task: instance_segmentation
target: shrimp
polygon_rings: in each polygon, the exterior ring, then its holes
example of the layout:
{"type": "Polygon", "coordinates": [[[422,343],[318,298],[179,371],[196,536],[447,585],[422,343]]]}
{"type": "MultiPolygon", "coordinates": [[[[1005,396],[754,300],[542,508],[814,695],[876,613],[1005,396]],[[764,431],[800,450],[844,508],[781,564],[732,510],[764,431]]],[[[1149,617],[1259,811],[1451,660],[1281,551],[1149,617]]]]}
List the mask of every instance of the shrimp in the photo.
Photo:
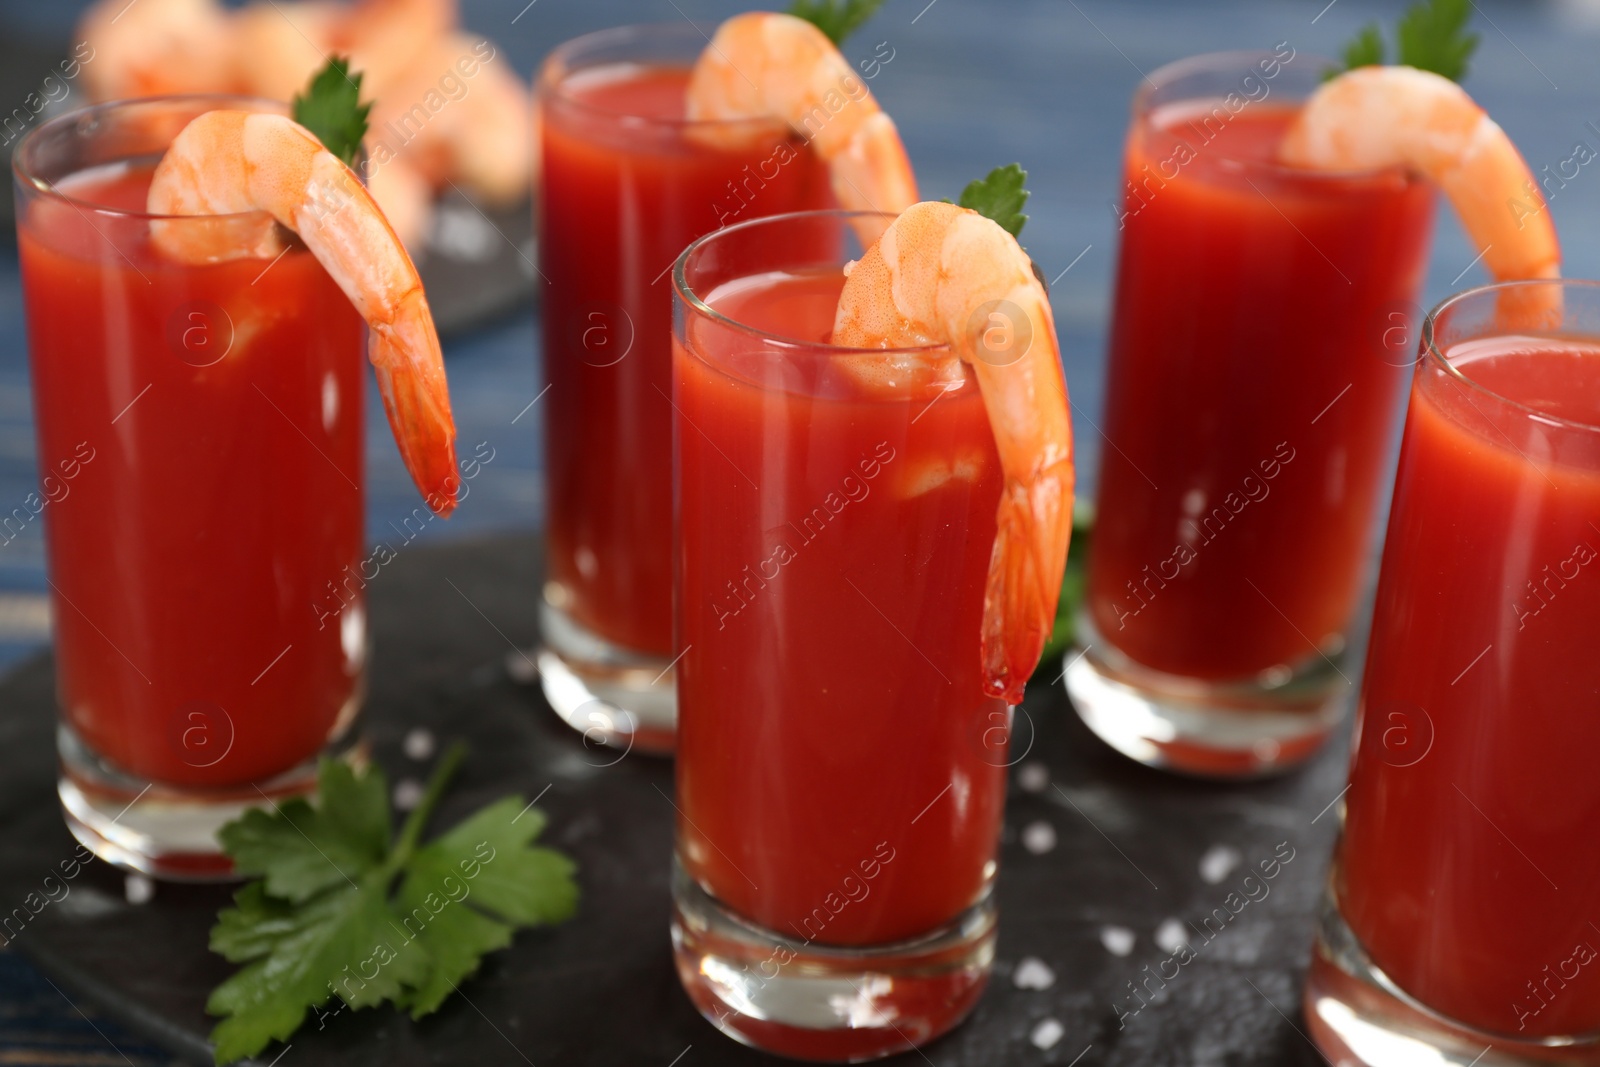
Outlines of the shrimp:
{"type": "Polygon", "coordinates": [[[404,246],[409,250],[422,249],[431,228],[434,214],[432,187],[428,179],[402,157],[396,157],[381,165],[369,162],[365,170],[368,190],[404,246]]]}
{"type": "Polygon", "coordinates": [[[374,103],[371,126],[376,136],[372,151],[380,163],[390,151],[419,171],[437,189],[458,181],[493,205],[514,203],[529,196],[534,173],[534,116],[529,90],[506,62],[493,62],[498,53],[489,41],[462,33],[448,33],[439,38],[415,61],[411,75],[397,83],[374,103]],[[458,71],[473,71],[469,77],[458,76],[458,71]]]}
{"type": "Polygon", "coordinates": [[[1528,166],[1504,131],[1457,84],[1437,74],[1403,66],[1367,66],[1348,71],[1326,82],[1305,103],[1281,143],[1280,159],[1291,166],[1336,171],[1403,166],[1435,182],[1445,192],[1495,280],[1555,278],[1560,276],[1560,250],[1554,226],[1528,166]]]}
{"type": "Polygon", "coordinates": [[[439,341],[419,277],[397,236],[356,175],[305,129],[282,115],[217,109],[197,116],[178,134],[154,172],[148,196],[148,211],[158,215],[234,215],[212,234],[155,220],[151,237],[162,252],[181,262],[200,263],[273,254],[275,222],[295,232],[355,306],[370,327],[369,351],[392,430],[407,467],[429,506],[443,517],[454,509],[458,484],[454,446],[455,432],[439,341]]]}
{"type": "Polygon", "coordinates": [[[1071,534],[1074,481],[1070,413],[1051,309],[1044,289],[1016,240],[996,223],[971,210],[946,203],[925,202],[906,209],[851,269],[839,299],[832,338],[836,345],[864,348],[897,348],[944,344],[975,374],[1000,456],[1004,479],[987,579],[980,642],[986,692],[1016,704],[1052,630],[1071,534]]]}
{"type": "Polygon", "coordinates": [[[91,47],[91,60],[83,64],[84,87],[92,100],[102,101],[181,93],[226,92],[239,88],[233,75],[235,56],[227,12],[213,0],[145,0],[133,5],[124,0],[99,0],[86,11],[77,28],[77,38],[91,47]]]}
{"type": "Polygon", "coordinates": [[[334,50],[335,37],[343,15],[339,6],[326,0],[289,0],[271,5],[253,3],[234,12],[232,29],[237,53],[235,68],[244,93],[286,103],[304,88],[334,50]]]}
{"type": "MultiPolygon", "coordinates": [[[[692,120],[776,119],[784,122],[828,163],[835,198],[844,209],[898,214],[918,200],[913,171],[895,126],[829,38],[810,22],[784,13],[754,12],[733,17],[722,23],[693,68],[687,94],[687,116],[692,120]]],[[[864,244],[870,244],[882,229],[883,220],[863,215],[856,224],[864,244]]]]}
{"type": "MultiPolygon", "coordinates": [[[[441,37],[452,32],[459,18],[456,0],[359,0],[347,8],[333,43],[333,51],[349,54],[353,69],[365,72],[368,80],[364,83],[374,95],[386,94],[420,65],[425,65],[430,49],[434,48],[441,37]]],[[[446,67],[433,72],[435,80],[446,73],[446,67]]]]}
{"type": "MultiPolygon", "coordinates": [[[[456,10],[453,0],[363,0],[353,5],[333,0],[277,0],[249,4],[233,14],[233,35],[236,45],[238,78],[245,92],[286,102],[326,63],[328,55],[343,55],[349,58],[351,69],[363,74],[363,93],[383,100],[425,60],[429,49],[455,24],[456,10]]],[[[431,72],[436,80],[448,67],[431,72]]]]}

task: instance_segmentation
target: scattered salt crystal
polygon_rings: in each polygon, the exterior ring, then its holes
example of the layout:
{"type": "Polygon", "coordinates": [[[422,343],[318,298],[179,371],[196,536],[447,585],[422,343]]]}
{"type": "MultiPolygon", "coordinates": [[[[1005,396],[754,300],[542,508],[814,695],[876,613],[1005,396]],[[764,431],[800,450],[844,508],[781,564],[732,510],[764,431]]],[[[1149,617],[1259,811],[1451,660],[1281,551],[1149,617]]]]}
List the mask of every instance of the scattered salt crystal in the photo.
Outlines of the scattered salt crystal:
{"type": "Polygon", "coordinates": [[[1053,1018],[1047,1018],[1036,1025],[1030,1035],[1030,1040],[1034,1046],[1042,1050],[1050,1049],[1058,1043],[1065,1034],[1065,1029],[1061,1023],[1053,1018]]]}
{"type": "Polygon", "coordinates": [[[1042,793],[1048,788],[1050,777],[1048,767],[1042,763],[1035,761],[1031,761],[1019,767],[1018,776],[1018,783],[1021,789],[1029,793],[1042,793]]]}
{"type": "Polygon", "coordinates": [[[403,750],[406,756],[415,761],[424,761],[428,759],[434,754],[436,747],[435,737],[429,730],[422,728],[415,728],[408,732],[403,741],[403,750]]]}
{"type": "Polygon", "coordinates": [[[1021,843],[1031,854],[1042,855],[1053,850],[1057,842],[1056,832],[1050,823],[1040,820],[1029,824],[1021,833],[1021,843]]]}
{"type": "Polygon", "coordinates": [[[1055,974],[1047,964],[1035,957],[1027,957],[1019,962],[1013,975],[1013,982],[1018,989],[1041,990],[1050,988],[1055,983],[1055,974]]]}
{"type": "Polygon", "coordinates": [[[1200,875],[1206,883],[1214,885],[1222,882],[1238,866],[1242,859],[1242,854],[1234,847],[1223,845],[1213,845],[1201,858],[1198,865],[1200,875]]]}
{"type": "Polygon", "coordinates": [[[1131,953],[1136,943],[1136,936],[1134,931],[1125,927],[1113,925],[1103,926],[1100,933],[1102,943],[1106,949],[1114,955],[1120,957],[1126,957],[1131,953]]]}
{"type": "Polygon", "coordinates": [[[125,896],[128,903],[136,906],[146,904],[153,898],[155,890],[154,882],[147,876],[137,873],[129,873],[125,879],[125,896]]]}
{"type": "Polygon", "coordinates": [[[1168,918],[1162,922],[1155,932],[1154,939],[1157,946],[1167,953],[1174,953],[1188,942],[1188,934],[1183,924],[1175,918],[1168,918]]]}
{"type": "Polygon", "coordinates": [[[405,778],[397,782],[394,788],[392,801],[395,809],[404,812],[408,812],[415,809],[422,801],[425,791],[424,786],[415,779],[405,778]]]}

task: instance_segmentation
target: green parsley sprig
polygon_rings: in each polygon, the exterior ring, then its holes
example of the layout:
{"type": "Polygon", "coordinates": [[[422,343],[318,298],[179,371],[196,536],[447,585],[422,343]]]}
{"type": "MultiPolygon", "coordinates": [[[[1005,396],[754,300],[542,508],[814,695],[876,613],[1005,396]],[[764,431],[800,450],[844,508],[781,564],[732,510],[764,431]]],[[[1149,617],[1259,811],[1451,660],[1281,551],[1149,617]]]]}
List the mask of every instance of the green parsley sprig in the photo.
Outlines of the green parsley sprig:
{"type": "MultiPolygon", "coordinates": [[[[1472,8],[1470,0],[1419,0],[1404,12],[1396,26],[1397,63],[1433,72],[1458,82],[1465,76],[1469,60],[1480,41],[1480,35],[1466,31],[1472,8]]],[[[1385,64],[1387,51],[1379,25],[1374,23],[1364,26],[1342,52],[1345,69],[1385,64]]]]}
{"type": "Polygon", "coordinates": [[[337,156],[348,166],[353,166],[368,127],[368,117],[373,104],[360,102],[361,73],[350,74],[348,59],[334,55],[314,76],[306,91],[293,99],[291,117],[315,135],[331,153],[337,156]]]}
{"type": "Polygon", "coordinates": [[[856,30],[873,16],[883,4],[885,0],[794,0],[787,13],[813,23],[838,46],[856,30]]]}
{"type": "Polygon", "coordinates": [[[484,954],[510,945],[516,929],[562,921],[574,913],[577,897],[573,862],[554,850],[531,845],[545,826],[544,816],[516,795],[488,805],[425,845],[420,835],[466,751],[459,743],[445,754],[418,804],[393,840],[387,779],[376,766],[359,775],[343,762],[324,759],[319,769],[319,805],[295,797],[270,811],[254,808],[220,830],[220,841],[241,875],[259,878],[240,889],[211,931],[210,948],[242,968],[216,988],[207,1001],[207,1011],[222,1018],[211,1034],[218,1065],[257,1054],[273,1040],[284,1041],[301,1026],[310,1010],[321,1010],[335,998],[356,1010],[389,1001],[417,1019],[434,1011],[457,986],[477,970],[484,954]]]}
{"type": "Polygon", "coordinates": [[[1366,66],[1376,66],[1383,65],[1385,61],[1385,45],[1379,25],[1375,22],[1362,27],[1341,52],[1345,70],[1351,70],[1366,66]]]}
{"type": "Polygon", "coordinates": [[[1016,163],[992,169],[984,178],[972,181],[963,189],[956,203],[960,206],[974,210],[997,223],[1014,237],[1019,237],[1028,217],[1022,210],[1031,194],[1025,187],[1027,173],[1016,163]]]}

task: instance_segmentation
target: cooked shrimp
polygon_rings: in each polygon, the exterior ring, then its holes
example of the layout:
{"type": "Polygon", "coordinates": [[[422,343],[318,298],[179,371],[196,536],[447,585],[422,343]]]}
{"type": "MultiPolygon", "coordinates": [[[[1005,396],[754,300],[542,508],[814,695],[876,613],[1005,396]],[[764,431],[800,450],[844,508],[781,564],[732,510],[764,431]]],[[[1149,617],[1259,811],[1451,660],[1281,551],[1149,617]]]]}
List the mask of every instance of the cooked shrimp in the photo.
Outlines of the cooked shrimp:
{"type": "MultiPolygon", "coordinates": [[[[374,97],[389,93],[392,87],[412,73],[419,64],[426,64],[429,51],[457,25],[458,11],[455,0],[360,0],[346,9],[333,42],[333,51],[350,56],[352,69],[365,72],[367,79],[363,84],[374,97]]],[[[435,80],[447,71],[442,68],[433,72],[435,80]]]]}
{"type": "Polygon", "coordinates": [[[370,161],[365,172],[368,190],[404,246],[409,250],[421,249],[431,227],[434,213],[433,190],[429,180],[403,158],[396,157],[381,165],[370,161]]]}
{"type": "Polygon", "coordinates": [[[838,302],[833,343],[850,347],[895,348],[945,344],[975,374],[1000,457],[1004,479],[988,573],[980,641],[986,691],[1016,704],[1052,630],[1070,540],[1074,485],[1070,415],[1051,308],[1027,256],[1009,233],[978,213],[950,204],[929,202],[909,207],[851,269],[838,302]]]}
{"type": "MultiPolygon", "coordinates": [[[[284,102],[303,89],[313,74],[333,55],[347,56],[352,70],[363,74],[363,96],[384,99],[425,60],[427,52],[454,25],[456,10],[453,0],[363,0],[353,5],[334,0],[277,0],[247,4],[233,15],[232,26],[236,47],[238,76],[245,92],[284,102]]],[[[431,73],[436,80],[446,67],[431,73]]]]}
{"type": "Polygon", "coordinates": [[[152,224],[152,238],[163,252],[182,262],[203,263],[272,253],[272,220],[295,232],[355,306],[370,327],[369,351],[393,432],[408,469],[431,509],[444,516],[454,509],[458,484],[454,447],[455,432],[439,341],[418,274],[398,238],[356,175],[301,126],[281,115],[222,110],[200,114],[175,138],[153,174],[147,209],[157,215],[265,214],[246,231],[238,225],[223,228],[237,241],[229,248],[213,235],[195,236],[193,227],[152,224]]]}
{"type": "Polygon", "coordinates": [[[98,0],[83,16],[77,30],[78,38],[93,47],[92,60],[83,64],[84,85],[90,98],[100,101],[182,93],[229,92],[238,88],[234,74],[235,54],[226,11],[213,0],[143,0],[133,5],[124,0],[98,0]]]}
{"type": "MultiPolygon", "coordinates": [[[[688,90],[688,117],[693,120],[775,119],[784,122],[829,164],[834,194],[841,208],[898,214],[919,199],[911,166],[895,126],[829,38],[810,22],[784,13],[754,12],[732,17],[722,24],[694,66],[688,90]]],[[[876,238],[883,222],[864,216],[857,227],[865,244],[876,238]]]]}
{"type": "Polygon", "coordinates": [[[1348,71],[1326,82],[1307,100],[1282,142],[1279,156],[1288,165],[1334,171],[1405,167],[1437,183],[1449,199],[1495,280],[1560,277],[1560,251],[1554,227],[1528,166],[1504,131],[1455,83],[1437,74],[1403,66],[1368,66],[1348,71]],[[1518,212],[1511,205],[1531,197],[1534,207],[1518,212]]]}
{"type": "Polygon", "coordinates": [[[415,61],[411,73],[377,98],[372,112],[375,155],[390,150],[429,179],[436,189],[457,181],[492,204],[514,203],[529,196],[533,175],[533,110],[529,90],[505,60],[496,61],[495,47],[485,39],[452,32],[439,38],[415,61]],[[458,76],[458,71],[472,69],[471,77],[458,76]]]}
{"type": "Polygon", "coordinates": [[[285,0],[272,4],[250,4],[236,11],[231,22],[237,54],[236,69],[244,93],[286,103],[302,90],[334,51],[334,40],[344,16],[341,6],[328,0],[285,0]]]}

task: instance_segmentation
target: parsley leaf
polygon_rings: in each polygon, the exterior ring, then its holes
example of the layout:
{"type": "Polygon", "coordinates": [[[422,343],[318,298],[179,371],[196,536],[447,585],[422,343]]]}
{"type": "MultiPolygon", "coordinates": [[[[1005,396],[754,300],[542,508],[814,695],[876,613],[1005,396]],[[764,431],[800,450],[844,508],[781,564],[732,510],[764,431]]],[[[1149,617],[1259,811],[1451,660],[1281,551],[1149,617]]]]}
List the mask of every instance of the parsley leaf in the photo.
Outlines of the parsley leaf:
{"type": "Polygon", "coordinates": [[[957,202],[960,206],[974,210],[996,222],[1014,237],[1018,237],[1028,218],[1021,210],[1031,194],[1025,187],[1027,173],[1018,164],[1014,163],[993,170],[982,179],[972,181],[963,190],[957,202]]]}
{"type": "Polygon", "coordinates": [[[397,900],[402,915],[417,916],[417,907],[428,907],[427,896],[452,877],[461,882],[458,869],[462,856],[480,859],[479,874],[469,883],[471,907],[446,907],[421,929],[419,940],[435,964],[431,973],[413,988],[405,1003],[415,1020],[433,1012],[461,981],[476,971],[481,955],[509,944],[515,927],[561,922],[572,915],[577,905],[577,887],[571,878],[573,864],[554,850],[529,847],[545,826],[544,816],[535,809],[523,813],[524,800],[514,795],[487,806],[415,854],[397,900]]]}
{"type": "Polygon", "coordinates": [[[292,799],[271,812],[253,809],[221,830],[219,838],[241,875],[260,877],[237,892],[211,931],[211,949],[242,968],[212,991],[206,1010],[223,1018],[211,1032],[219,1065],[257,1054],[273,1040],[287,1040],[314,1009],[322,1016],[390,1001],[417,1019],[436,1010],[457,985],[476,971],[484,954],[508,946],[518,928],[565,920],[576,910],[574,864],[560,853],[533,845],[546,822],[517,795],[490,804],[431,842],[420,845],[421,832],[465,752],[459,744],[445,754],[421,802],[391,844],[392,820],[385,777],[376,766],[359,775],[343,762],[324,760],[319,770],[319,805],[292,799]],[[323,1010],[337,996],[340,1007],[323,1010]]]}
{"type": "MultiPolygon", "coordinates": [[[[1396,31],[1397,63],[1433,72],[1459,82],[1465,75],[1468,63],[1480,40],[1480,34],[1465,32],[1471,13],[1471,0],[1417,0],[1399,19],[1396,31]]],[[[1366,66],[1383,64],[1386,60],[1386,47],[1376,23],[1364,26],[1342,52],[1345,70],[1366,66]]]]}
{"type": "Polygon", "coordinates": [[[1479,34],[1464,32],[1471,13],[1470,0],[1420,0],[1403,14],[1397,26],[1397,38],[1400,63],[1436,73],[1459,82],[1466,73],[1468,61],[1480,41],[1479,34]]]}
{"type": "Polygon", "coordinates": [[[843,44],[844,40],[873,16],[882,5],[885,0],[794,0],[787,13],[815,24],[837,46],[843,44]]]}
{"type": "Polygon", "coordinates": [[[368,127],[368,115],[373,105],[359,103],[362,73],[350,74],[346,58],[335,56],[314,76],[305,93],[294,97],[291,115],[292,119],[313,133],[327,149],[348,165],[353,165],[368,127]]]}
{"type": "Polygon", "coordinates": [[[1377,23],[1369,23],[1360,29],[1357,34],[1345,47],[1342,54],[1346,69],[1351,70],[1366,66],[1384,65],[1385,61],[1385,44],[1377,23]]]}

